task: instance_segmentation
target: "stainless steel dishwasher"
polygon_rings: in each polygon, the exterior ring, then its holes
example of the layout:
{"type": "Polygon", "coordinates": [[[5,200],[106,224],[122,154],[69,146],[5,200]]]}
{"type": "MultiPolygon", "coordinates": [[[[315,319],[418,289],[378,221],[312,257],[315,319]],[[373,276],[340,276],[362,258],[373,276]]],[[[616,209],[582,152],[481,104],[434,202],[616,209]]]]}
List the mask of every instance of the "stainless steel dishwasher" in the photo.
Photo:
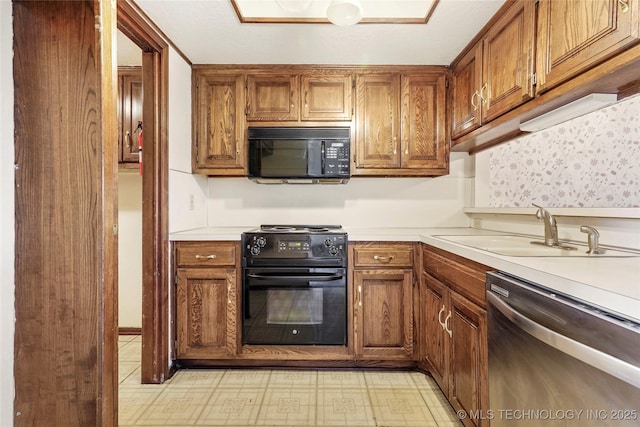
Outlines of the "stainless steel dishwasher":
{"type": "Polygon", "coordinates": [[[498,272],[489,272],[487,276],[487,285],[490,409],[485,413],[468,415],[489,419],[492,427],[544,426],[549,425],[576,426],[640,426],[640,324],[611,314],[538,285],[498,272]]]}

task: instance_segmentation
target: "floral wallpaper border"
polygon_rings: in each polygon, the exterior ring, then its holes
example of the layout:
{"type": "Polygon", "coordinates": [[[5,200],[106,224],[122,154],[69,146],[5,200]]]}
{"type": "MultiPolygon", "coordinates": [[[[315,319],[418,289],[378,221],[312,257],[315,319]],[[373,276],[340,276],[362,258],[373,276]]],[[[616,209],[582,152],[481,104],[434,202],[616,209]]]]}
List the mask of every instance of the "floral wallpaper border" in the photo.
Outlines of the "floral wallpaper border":
{"type": "Polygon", "coordinates": [[[611,106],[541,131],[524,136],[495,148],[489,153],[490,175],[489,179],[490,205],[494,207],[529,207],[533,203],[551,207],[617,207],[640,207],[640,96],[634,96],[611,106]]]}

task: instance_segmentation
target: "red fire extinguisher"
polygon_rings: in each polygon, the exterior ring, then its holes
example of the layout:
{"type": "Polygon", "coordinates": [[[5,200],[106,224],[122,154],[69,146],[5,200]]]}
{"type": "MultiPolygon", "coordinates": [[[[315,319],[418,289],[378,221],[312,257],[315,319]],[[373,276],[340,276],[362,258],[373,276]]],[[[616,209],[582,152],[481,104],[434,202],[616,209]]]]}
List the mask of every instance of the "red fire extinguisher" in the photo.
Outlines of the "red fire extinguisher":
{"type": "Polygon", "coordinates": [[[143,161],[142,156],[143,136],[142,125],[142,121],[139,121],[137,126],[136,131],[138,131],[138,144],[139,166],[139,172],[141,176],[143,173],[143,161]]]}

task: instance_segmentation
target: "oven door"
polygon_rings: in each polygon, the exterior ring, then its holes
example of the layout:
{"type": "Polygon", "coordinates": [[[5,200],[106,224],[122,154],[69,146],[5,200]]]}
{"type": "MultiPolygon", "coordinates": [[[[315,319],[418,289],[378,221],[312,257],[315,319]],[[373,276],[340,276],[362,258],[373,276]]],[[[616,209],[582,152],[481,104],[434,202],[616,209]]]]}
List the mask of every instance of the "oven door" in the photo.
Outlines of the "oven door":
{"type": "Polygon", "coordinates": [[[243,344],[286,345],[346,345],[346,268],[246,268],[243,274],[243,344]]]}

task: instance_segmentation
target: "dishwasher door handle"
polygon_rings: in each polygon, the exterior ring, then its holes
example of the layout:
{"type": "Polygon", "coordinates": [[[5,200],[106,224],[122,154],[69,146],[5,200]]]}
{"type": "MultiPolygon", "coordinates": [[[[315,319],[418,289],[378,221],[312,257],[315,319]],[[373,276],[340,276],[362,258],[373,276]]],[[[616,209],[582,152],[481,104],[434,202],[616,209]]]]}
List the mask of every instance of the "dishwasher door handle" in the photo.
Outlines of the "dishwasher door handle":
{"type": "Polygon", "coordinates": [[[492,305],[516,326],[525,332],[552,347],[636,387],[640,389],[640,368],[601,351],[588,346],[554,331],[541,325],[514,309],[491,291],[487,291],[487,302],[492,305]]]}

